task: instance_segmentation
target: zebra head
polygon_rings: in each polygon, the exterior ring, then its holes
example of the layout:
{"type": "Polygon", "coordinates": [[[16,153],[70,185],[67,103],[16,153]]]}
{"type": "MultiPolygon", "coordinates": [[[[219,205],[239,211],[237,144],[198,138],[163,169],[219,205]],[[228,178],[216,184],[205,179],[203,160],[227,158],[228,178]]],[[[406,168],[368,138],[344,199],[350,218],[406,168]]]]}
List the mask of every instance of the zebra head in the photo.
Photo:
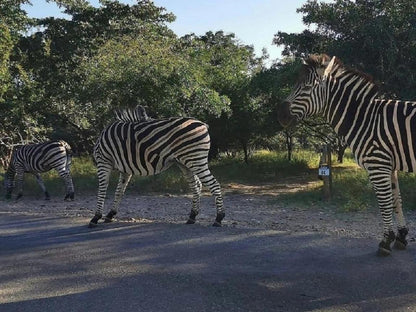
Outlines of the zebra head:
{"type": "Polygon", "coordinates": [[[278,122],[284,127],[288,127],[293,125],[309,116],[313,115],[322,111],[324,106],[325,94],[325,83],[324,72],[330,61],[330,57],[325,54],[320,55],[312,55],[303,60],[302,68],[298,82],[289,96],[280,105],[278,109],[278,122]]]}

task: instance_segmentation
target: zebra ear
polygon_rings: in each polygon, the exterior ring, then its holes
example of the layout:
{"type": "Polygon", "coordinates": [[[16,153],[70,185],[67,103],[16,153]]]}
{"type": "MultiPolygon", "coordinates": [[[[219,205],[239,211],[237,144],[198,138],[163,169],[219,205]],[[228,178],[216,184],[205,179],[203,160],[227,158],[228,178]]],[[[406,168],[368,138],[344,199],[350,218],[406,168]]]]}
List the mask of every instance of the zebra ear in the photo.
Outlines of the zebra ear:
{"type": "Polygon", "coordinates": [[[331,71],[333,67],[336,62],[337,59],[336,56],[332,57],[332,60],[331,58],[326,66],[324,73],[324,77],[327,77],[331,71]]]}
{"type": "Polygon", "coordinates": [[[306,58],[302,58],[302,62],[304,65],[308,65],[314,67],[318,69],[318,68],[325,67],[329,64],[330,58],[328,55],[324,54],[313,54],[306,58]]]}
{"type": "Polygon", "coordinates": [[[327,54],[323,54],[319,57],[321,58],[320,62],[321,66],[326,67],[328,66],[331,60],[331,56],[330,58],[327,54]]]}

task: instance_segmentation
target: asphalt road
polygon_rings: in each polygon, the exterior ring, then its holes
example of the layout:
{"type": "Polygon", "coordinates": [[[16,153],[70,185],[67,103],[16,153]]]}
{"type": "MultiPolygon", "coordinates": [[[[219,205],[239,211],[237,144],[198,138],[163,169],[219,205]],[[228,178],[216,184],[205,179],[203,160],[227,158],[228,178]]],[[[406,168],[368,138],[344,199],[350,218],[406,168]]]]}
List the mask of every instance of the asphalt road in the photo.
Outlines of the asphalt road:
{"type": "Polygon", "coordinates": [[[0,312],[17,311],[126,311],[275,311],[416,311],[416,243],[411,243],[407,251],[394,251],[390,257],[380,258],[375,255],[377,240],[344,238],[314,233],[292,233],[257,229],[215,228],[205,224],[188,225],[163,223],[115,223],[102,225],[94,229],[87,228],[88,219],[47,217],[0,213],[0,312]]]}

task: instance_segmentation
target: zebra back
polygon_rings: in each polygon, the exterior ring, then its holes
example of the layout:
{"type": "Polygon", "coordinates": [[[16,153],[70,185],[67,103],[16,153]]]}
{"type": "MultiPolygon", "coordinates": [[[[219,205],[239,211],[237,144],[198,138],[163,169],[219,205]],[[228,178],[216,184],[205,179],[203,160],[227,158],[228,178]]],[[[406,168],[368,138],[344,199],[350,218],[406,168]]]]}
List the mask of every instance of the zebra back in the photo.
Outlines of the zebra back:
{"type": "MultiPolygon", "coordinates": [[[[147,117],[146,122],[143,122],[144,115],[132,115],[135,111],[129,110],[125,110],[121,118],[134,118],[133,121],[117,121],[111,124],[103,130],[94,147],[94,156],[97,166],[109,166],[122,172],[131,173],[141,175],[152,175],[165,170],[172,164],[172,161],[178,161],[182,163],[193,162],[202,163],[206,164],[210,145],[210,139],[207,124],[189,117],[174,117],[166,119],[152,119],[147,117]],[[139,123],[137,120],[143,120],[139,123]]],[[[136,114],[143,114],[142,110],[136,111],[136,114]]]]}
{"type": "Polygon", "coordinates": [[[20,146],[15,149],[12,156],[10,167],[16,169],[16,167],[24,168],[25,171],[32,172],[45,172],[53,168],[64,167],[68,170],[71,160],[72,150],[69,144],[62,140],[57,141],[52,141],[35,144],[29,144],[20,146]]]}

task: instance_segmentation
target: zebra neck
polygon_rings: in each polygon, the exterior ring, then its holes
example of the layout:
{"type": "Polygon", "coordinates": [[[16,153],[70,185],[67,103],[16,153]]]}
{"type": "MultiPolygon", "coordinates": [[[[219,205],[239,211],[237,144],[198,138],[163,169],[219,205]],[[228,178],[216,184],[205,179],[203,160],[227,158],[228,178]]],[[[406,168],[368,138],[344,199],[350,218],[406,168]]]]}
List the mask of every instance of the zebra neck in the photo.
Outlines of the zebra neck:
{"type": "Polygon", "coordinates": [[[357,135],[363,131],[363,129],[369,126],[369,119],[371,119],[376,108],[374,100],[378,92],[376,85],[369,79],[353,71],[343,70],[345,71],[338,71],[328,77],[327,94],[327,105],[325,111],[325,116],[328,122],[339,136],[343,137],[348,144],[352,147],[353,142],[357,135]]]}

